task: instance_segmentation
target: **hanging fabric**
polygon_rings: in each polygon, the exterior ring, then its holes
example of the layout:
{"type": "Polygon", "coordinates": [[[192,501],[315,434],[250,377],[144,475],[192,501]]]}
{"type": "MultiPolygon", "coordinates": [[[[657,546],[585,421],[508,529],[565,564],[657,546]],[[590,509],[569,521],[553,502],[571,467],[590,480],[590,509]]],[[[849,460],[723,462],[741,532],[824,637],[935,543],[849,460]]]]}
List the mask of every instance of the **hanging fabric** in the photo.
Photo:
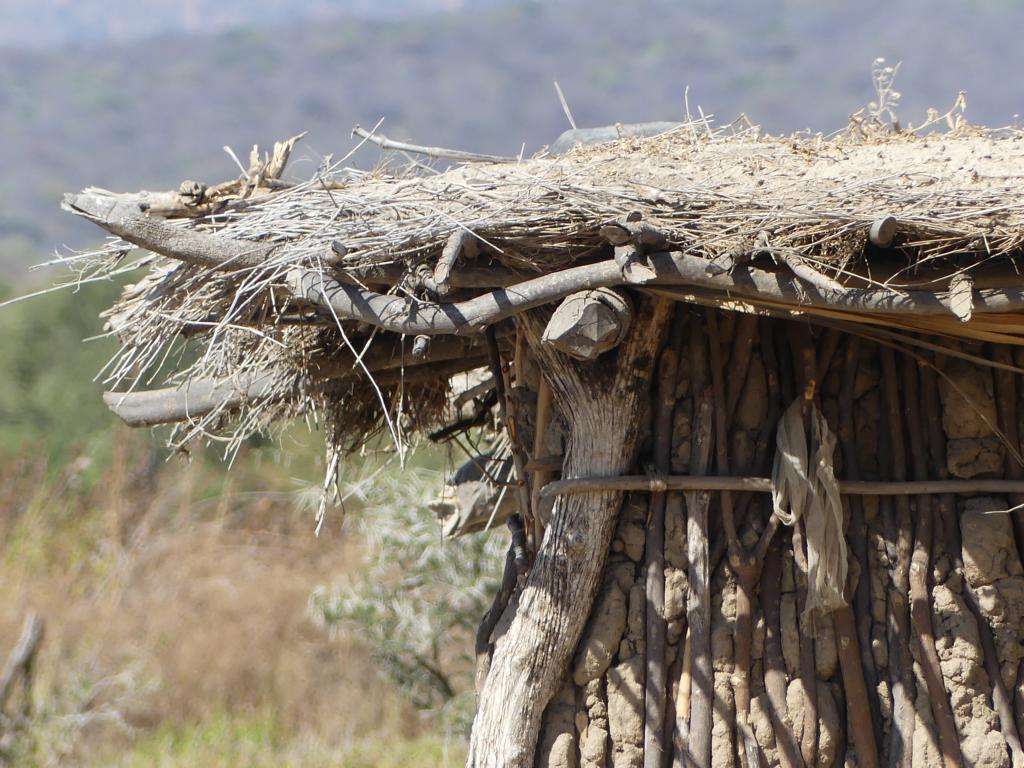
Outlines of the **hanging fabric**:
{"type": "Polygon", "coordinates": [[[813,402],[809,403],[810,444],[801,412],[806,400],[798,398],[784,413],[777,430],[777,448],[772,475],[772,492],[774,513],[785,525],[792,526],[803,519],[806,531],[808,578],[805,618],[817,613],[826,614],[846,604],[843,592],[847,577],[847,547],[843,529],[843,514],[840,493],[834,470],[834,455],[836,440],[819,408],[813,402]]]}

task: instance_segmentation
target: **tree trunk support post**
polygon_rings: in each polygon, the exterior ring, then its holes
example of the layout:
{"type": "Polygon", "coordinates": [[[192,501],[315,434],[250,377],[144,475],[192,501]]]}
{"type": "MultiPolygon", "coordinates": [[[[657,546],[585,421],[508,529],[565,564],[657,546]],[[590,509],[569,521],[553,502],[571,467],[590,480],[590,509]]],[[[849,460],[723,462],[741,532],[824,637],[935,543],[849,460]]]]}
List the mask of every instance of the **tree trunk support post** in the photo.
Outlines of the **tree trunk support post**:
{"type": "MultiPolygon", "coordinates": [[[[609,491],[600,493],[556,498],[550,522],[533,566],[525,580],[514,615],[506,631],[496,639],[493,657],[480,693],[478,710],[473,724],[467,765],[471,768],[532,768],[543,711],[561,684],[565,670],[591,610],[622,501],[622,492],[609,491]]],[[[529,316],[522,323],[530,345],[547,372],[555,400],[562,411],[573,415],[562,473],[564,477],[617,474],[627,471],[635,462],[642,431],[640,422],[649,396],[650,371],[665,336],[672,303],[645,301],[639,308],[637,324],[615,351],[592,363],[579,363],[551,350],[539,340],[543,328],[529,316]]]]}

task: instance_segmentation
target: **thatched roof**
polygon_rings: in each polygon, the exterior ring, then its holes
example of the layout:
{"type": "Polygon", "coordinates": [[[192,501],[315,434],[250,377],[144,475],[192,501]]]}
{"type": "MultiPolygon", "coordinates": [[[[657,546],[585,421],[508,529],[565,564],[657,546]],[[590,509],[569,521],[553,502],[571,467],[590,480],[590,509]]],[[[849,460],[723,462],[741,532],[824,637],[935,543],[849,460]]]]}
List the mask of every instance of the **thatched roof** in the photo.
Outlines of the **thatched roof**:
{"type": "Polygon", "coordinates": [[[630,138],[527,159],[480,159],[437,172],[416,164],[405,173],[359,173],[330,162],[303,184],[280,180],[295,139],[253,162],[243,178],[213,188],[187,181],[177,193],[118,195],[94,189],[67,196],[64,207],[97,223],[116,238],[100,251],[79,257],[85,272],[117,272],[144,263],[150,270],[110,309],[109,324],[123,346],[105,374],[112,390],[106,401],[131,424],[184,421],[179,440],[224,429],[236,439],[281,418],[299,415],[324,421],[332,446],[353,447],[387,422],[394,438],[435,425],[446,409],[450,376],[485,365],[488,350],[481,329],[493,326],[500,344],[509,318],[584,288],[623,285],[688,301],[770,313],[811,315],[816,321],[885,335],[907,331],[1016,343],[1024,339],[1024,278],[1017,273],[1024,246],[1024,132],[965,126],[925,136],[855,128],[836,136],[765,137],[752,127],[715,129],[698,120],[652,138],[630,138]],[[130,242],[148,250],[141,258],[129,256],[130,242]]]}

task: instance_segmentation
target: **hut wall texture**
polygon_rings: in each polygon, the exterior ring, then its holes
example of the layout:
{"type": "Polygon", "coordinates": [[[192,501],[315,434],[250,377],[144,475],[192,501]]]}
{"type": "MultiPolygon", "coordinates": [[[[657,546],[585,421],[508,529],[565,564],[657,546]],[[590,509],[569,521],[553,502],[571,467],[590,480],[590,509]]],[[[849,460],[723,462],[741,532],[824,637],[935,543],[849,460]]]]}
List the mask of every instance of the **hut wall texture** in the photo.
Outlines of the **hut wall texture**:
{"type": "MultiPolygon", "coordinates": [[[[995,666],[1011,699],[1024,680],[1024,571],[1009,514],[1000,513],[1021,500],[989,496],[961,497],[843,498],[850,563],[848,589],[860,637],[870,641],[862,655],[878,740],[879,764],[929,768],[944,764],[917,632],[908,607],[908,570],[914,533],[928,504],[934,523],[927,588],[935,651],[965,765],[1010,768],[1011,757],[994,704],[978,616],[990,627],[995,666]],[[913,668],[900,675],[900,660],[909,661],[913,668]],[[856,595],[860,578],[867,588],[856,595]]],[[[900,465],[914,478],[914,451],[921,451],[932,477],[1013,476],[1013,461],[998,433],[1016,432],[1020,390],[1008,401],[991,368],[953,357],[932,357],[939,375],[896,352],[887,371],[882,347],[863,341],[851,356],[848,337],[813,329],[821,408],[835,434],[841,434],[843,397],[852,409],[856,463],[836,449],[836,477],[848,477],[854,466],[862,479],[899,479],[900,465]],[[920,432],[912,432],[907,406],[918,409],[920,432]],[[894,412],[886,394],[887,382],[900,399],[894,412]]],[[[644,568],[649,496],[630,493],[623,504],[597,599],[562,687],[545,712],[535,763],[553,768],[638,768],[644,764],[645,590],[644,568]]],[[[818,766],[872,764],[857,757],[833,621],[819,616],[813,629],[801,621],[800,568],[794,563],[792,530],[782,525],[775,536],[776,558],[758,577],[753,601],[750,678],[750,725],[768,765],[783,765],[766,690],[766,669],[779,669],[785,680],[785,711],[778,714],[799,746],[804,734],[801,644],[811,644],[819,731],[811,763],[818,766]]],[[[774,413],[769,376],[779,376],[783,401],[800,393],[797,323],[760,319],[751,340],[732,343],[745,324],[729,314],[720,315],[726,388],[734,392],[729,431],[729,464],[734,474],[765,474],[756,446],[774,413]],[[774,355],[761,348],[766,323],[772,323],[774,355]],[[767,370],[773,358],[780,368],[767,370]]],[[[713,690],[712,765],[723,768],[742,765],[737,738],[734,655],[736,647],[737,584],[723,549],[720,504],[712,493],[710,519],[713,690]]],[[[666,507],[664,572],[668,683],[666,695],[673,765],[680,765],[675,708],[686,705],[684,649],[686,640],[688,578],[686,505],[681,494],[670,494],[666,507]]],[[[672,424],[672,471],[686,474],[690,466],[694,401],[685,354],[680,366],[672,424]]],[[[767,519],[767,495],[746,502],[736,497],[741,543],[753,548],[767,519]]],[[[1010,358],[1008,351],[977,346],[963,350],[977,356],[1010,358]]],[[[703,322],[697,311],[688,322],[703,322]]],[[[638,470],[650,460],[641,454],[638,470]]]]}

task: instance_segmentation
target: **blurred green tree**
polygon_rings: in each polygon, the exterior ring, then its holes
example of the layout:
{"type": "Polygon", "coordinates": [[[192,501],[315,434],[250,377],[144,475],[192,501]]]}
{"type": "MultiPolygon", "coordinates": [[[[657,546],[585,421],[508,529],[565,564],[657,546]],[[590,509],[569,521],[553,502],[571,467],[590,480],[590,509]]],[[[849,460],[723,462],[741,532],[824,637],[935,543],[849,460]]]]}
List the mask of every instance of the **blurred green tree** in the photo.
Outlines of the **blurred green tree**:
{"type": "MultiPolygon", "coordinates": [[[[111,282],[86,285],[77,290],[59,290],[0,307],[0,452],[8,453],[25,449],[47,452],[52,464],[66,458],[72,449],[90,450],[107,441],[114,423],[101,399],[102,385],[93,380],[115,350],[115,343],[108,338],[83,343],[83,339],[101,334],[100,311],[109,305],[120,291],[120,286],[111,282]]],[[[25,293],[0,283],[0,302],[25,293]]]]}
{"type": "Polygon", "coordinates": [[[441,540],[440,526],[426,504],[431,490],[440,487],[439,473],[427,470],[408,470],[400,474],[375,473],[357,486],[348,486],[344,494],[355,497],[362,508],[356,517],[361,534],[367,542],[367,565],[354,577],[332,588],[320,588],[312,595],[313,612],[331,628],[347,628],[363,639],[386,674],[406,692],[412,703],[420,709],[438,712],[452,730],[467,732],[473,715],[475,659],[471,652],[476,629],[499,585],[507,540],[500,535],[479,534],[454,540],[441,540]]]}

